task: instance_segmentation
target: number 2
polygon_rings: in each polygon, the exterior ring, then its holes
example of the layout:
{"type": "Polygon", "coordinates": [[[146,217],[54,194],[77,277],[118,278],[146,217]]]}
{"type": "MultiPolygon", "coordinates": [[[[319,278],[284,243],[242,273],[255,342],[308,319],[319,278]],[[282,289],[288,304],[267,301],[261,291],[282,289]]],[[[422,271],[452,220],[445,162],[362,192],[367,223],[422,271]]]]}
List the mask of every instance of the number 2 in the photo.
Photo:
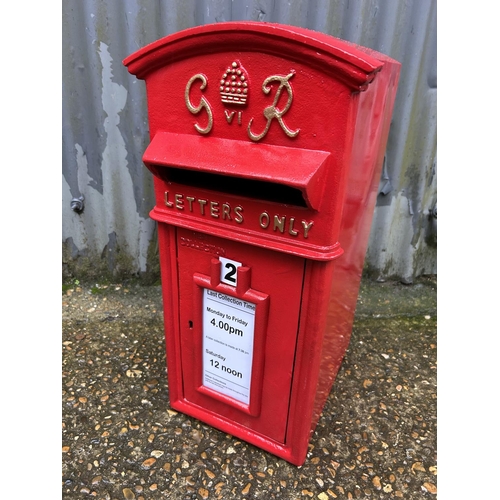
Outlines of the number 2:
{"type": "Polygon", "coordinates": [[[235,276],[237,268],[234,264],[230,263],[226,263],[224,267],[230,270],[225,274],[224,279],[225,281],[229,281],[233,283],[234,284],[236,284],[236,278],[235,276]]]}
{"type": "Polygon", "coordinates": [[[233,286],[237,286],[237,268],[243,265],[242,263],[221,257],[219,257],[221,264],[221,272],[220,279],[222,283],[228,284],[233,286]]]}

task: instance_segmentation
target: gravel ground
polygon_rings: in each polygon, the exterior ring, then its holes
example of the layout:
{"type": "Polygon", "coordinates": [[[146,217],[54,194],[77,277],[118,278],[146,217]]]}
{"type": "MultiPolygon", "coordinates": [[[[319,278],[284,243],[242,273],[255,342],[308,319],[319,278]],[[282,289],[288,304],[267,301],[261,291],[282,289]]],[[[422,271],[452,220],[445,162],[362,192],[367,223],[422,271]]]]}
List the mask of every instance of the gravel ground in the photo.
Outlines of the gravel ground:
{"type": "Polygon", "coordinates": [[[351,343],[338,376],[310,444],[306,464],[298,467],[183,414],[171,410],[169,406],[162,318],[161,290],[159,286],[142,286],[136,283],[82,284],[75,281],[65,286],[62,298],[62,498],[69,499],[143,500],[161,498],[182,499],[321,499],[395,498],[414,499],[435,498],[437,491],[436,396],[436,279],[424,276],[413,284],[362,282],[351,343]]]}

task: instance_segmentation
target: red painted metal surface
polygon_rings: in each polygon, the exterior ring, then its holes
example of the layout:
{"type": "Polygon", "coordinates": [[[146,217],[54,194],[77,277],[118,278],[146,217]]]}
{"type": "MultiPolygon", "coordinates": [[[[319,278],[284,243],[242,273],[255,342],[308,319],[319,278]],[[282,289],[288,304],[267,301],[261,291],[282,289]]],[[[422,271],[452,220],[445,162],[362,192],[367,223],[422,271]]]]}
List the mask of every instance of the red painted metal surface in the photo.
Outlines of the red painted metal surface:
{"type": "Polygon", "coordinates": [[[399,75],[399,63],[373,51],[318,33],[286,25],[246,23],[223,23],[194,28],[163,38],[129,56],[124,62],[131,73],[146,81],[151,142],[144,155],[144,162],[154,175],[156,204],[150,216],[158,222],[170,396],[171,406],[300,466],[305,459],[308,443],[348,346],[379,179],[399,75]],[[220,272],[223,264],[234,267],[231,277],[220,272]]]}

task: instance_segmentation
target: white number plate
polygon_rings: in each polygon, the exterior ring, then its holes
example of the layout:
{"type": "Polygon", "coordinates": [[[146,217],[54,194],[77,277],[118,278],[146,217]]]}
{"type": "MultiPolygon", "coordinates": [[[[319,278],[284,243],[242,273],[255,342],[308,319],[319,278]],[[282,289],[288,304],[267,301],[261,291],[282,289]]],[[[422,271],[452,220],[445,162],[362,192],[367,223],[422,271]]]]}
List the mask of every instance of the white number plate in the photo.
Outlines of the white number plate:
{"type": "Polygon", "coordinates": [[[221,272],[220,281],[224,283],[229,285],[236,286],[237,284],[237,268],[243,264],[232,260],[221,257],[219,257],[221,264],[221,272]]]}

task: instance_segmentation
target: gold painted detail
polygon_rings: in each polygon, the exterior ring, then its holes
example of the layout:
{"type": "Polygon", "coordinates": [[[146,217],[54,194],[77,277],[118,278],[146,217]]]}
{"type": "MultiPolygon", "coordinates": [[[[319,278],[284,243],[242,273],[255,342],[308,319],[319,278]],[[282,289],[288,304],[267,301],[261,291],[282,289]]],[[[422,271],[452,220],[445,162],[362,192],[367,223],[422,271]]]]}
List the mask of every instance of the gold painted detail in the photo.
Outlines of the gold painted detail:
{"type": "MultiPolygon", "coordinates": [[[[237,112],[233,110],[230,112],[226,109],[224,110],[226,118],[226,119],[229,124],[231,124],[232,121],[236,113],[237,112]]],[[[238,125],[240,125],[241,127],[242,119],[242,111],[239,111],[237,115],[238,125]]]]}
{"type": "Polygon", "coordinates": [[[248,76],[246,72],[239,62],[235,61],[226,70],[222,76],[219,89],[222,103],[238,105],[246,105],[249,91],[248,82],[248,76]]]}
{"type": "Polygon", "coordinates": [[[191,77],[188,82],[185,89],[185,94],[184,94],[186,106],[191,113],[196,115],[196,114],[200,113],[202,109],[205,109],[208,115],[208,125],[204,128],[200,127],[196,122],[194,125],[195,129],[201,134],[207,134],[211,131],[213,124],[213,114],[210,105],[204,96],[201,97],[200,103],[196,106],[193,105],[190,100],[190,91],[192,84],[199,79],[203,82],[200,86],[200,90],[204,90],[207,85],[207,77],[203,74],[199,73],[191,77]]]}
{"type": "MultiPolygon", "coordinates": [[[[201,216],[224,221],[232,222],[240,225],[246,222],[244,216],[244,208],[240,205],[233,206],[227,202],[223,202],[215,201],[204,198],[199,198],[181,193],[172,193],[165,190],[164,197],[164,204],[169,209],[190,213],[196,216],[201,216]]],[[[258,215],[258,224],[262,230],[270,231],[294,237],[302,237],[307,240],[310,231],[315,221],[299,220],[294,217],[278,214],[271,214],[267,211],[264,211],[258,215]]]]}
{"type": "Polygon", "coordinates": [[[253,119],[252,117],[247,128],[249,138],[254,141],[260,141],[267,133],[271,125],[273,119],[276,119],[287,136],[292,138],[296,137],[300,130],[298,129],[294,131],[288,128],[283,120],[283,116],[289,109],[292,103],[293,97],[293,91],[289,81],[296,72],[292,71],[286,76],[278,75],[274,75],[269,77],[264,80],[262,87],[264,94],[269,94],[272,88],[269,84],[273,82],[280,82],[272,105],[265,108],[263,112],[264,116],[267,120],[266,128],[259,134],[254,134],[251,130],[253,119]],[[284,88],[288,94],[288,98],[285,106],[281,111],[277,106],[280,98],[283,91],[284,88]]]}
{"type": "MultiPolygon", "coordinates": [[[[274,86],[276,90],[272,105],[265,108],[262,113],[267,122],[262,132],[258,133],[252,132],[253,116],[248,123],[247,130],[248,137],[253,141],[257,142],[264,138],[268,132],[274,119],[278,122],[284,133],[290,138],[294,138],[300,133],[300,128],[293,130],[288,127],[283,118],[290,108],[294,97],[290,80],[296,73],[292,69],[287,75],[273,75],[266,78],[262,85],[262,90],[265,95],[270,94],[274,86]],[[287,101],[282,110],[277,106],[284,90],[287,94],[287,101]],[[272,85],[278,82],[278,86],[272,85]]],[[[219,89],[222,103],[241,106],[247,104],[249,93],[249,82],[247,72],[238,61],[233,61],[231,65],[225,70],[219,83],[219,89]]],[[[208,79],[202,72],[192,76],[187,83],[184,95],[186,106],[189,112],[196,115],[205,110],[208,116],[208,123],[204,128],[197,123],[194,124],[196,131],[204,135],[208,134],[212,129],[214,121],[212,108],[206,97],[202,95],[199,104],[195,105],[191,102],[190,95],[191,88],[197,80],[202,80],[198,88],[202,91],[208,86],[208,79]]],[[[237,124],[241,127],[243,120],[242,111],[224,109],[224,113],[227,123],[231,125],[235,116],[237,124]]]]}
{"type": "Polygon", "coordinates": [[[222,203],[201,198],[197,198],[192,196],[187,196],[181,193],[176,193],[172,196],[169,191],[165,191],[164,198],[164,202],[166,207],[188,212],[204,216],[209,216],[215,219],[233,221],[240,225],[244,221],[243,212],[243,208],[239,205],[233,207],[228,203],[222,203]]]}
{"type": "Polygon", "coordinates": [[[271,228],[274,232],[278,232],[284,234],[288,234],[295,237],[299,235],[301,230],[304,238],[308,239],[308,234],[314,223],[314,221],[301,220],[299,224],[294,217],[288,217],[285,215],[278,215],[270,216],[266,210],[259,215],[259,224],[262,229],[266,229],[271,228]]]}

